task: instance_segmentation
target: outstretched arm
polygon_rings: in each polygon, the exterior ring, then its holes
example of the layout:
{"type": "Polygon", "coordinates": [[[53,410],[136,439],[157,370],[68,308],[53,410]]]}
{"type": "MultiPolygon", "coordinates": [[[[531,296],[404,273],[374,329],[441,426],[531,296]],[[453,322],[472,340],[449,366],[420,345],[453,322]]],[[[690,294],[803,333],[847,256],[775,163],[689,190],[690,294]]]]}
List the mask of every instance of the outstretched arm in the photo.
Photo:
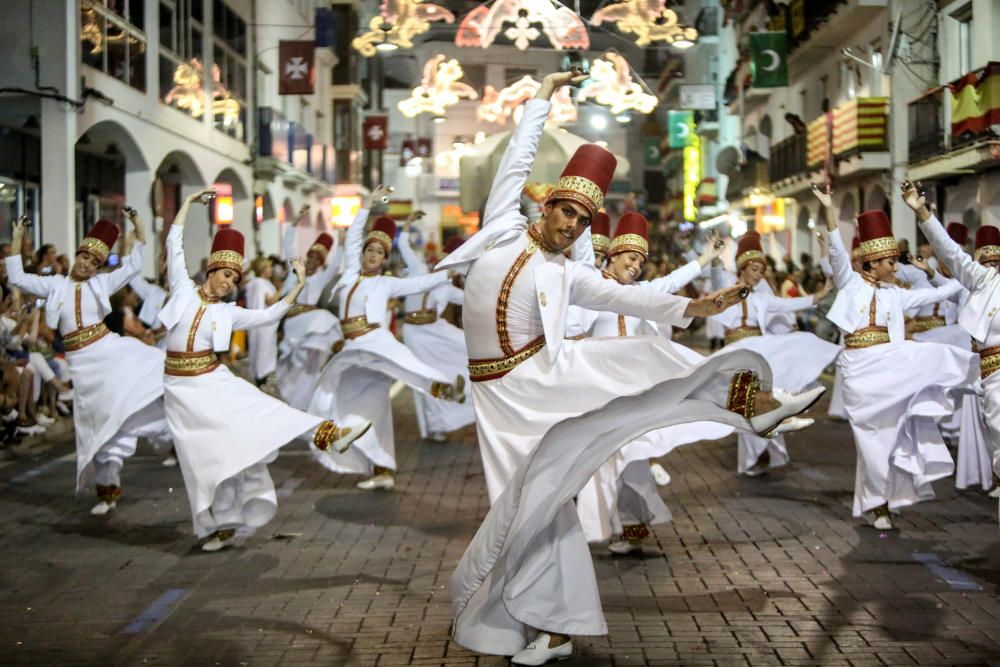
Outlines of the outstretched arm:
{"type": "Polygon", "coordinates": [[[41,276],[26,273],[23,268],[23,261],[19,250],[22,246],[24,230],[24,223],[28,221],[28,216],[22,216],[19,220],[13,223],[11,246],[13,250],[11,255],[5,259],[8,276],[8,282],[12,285],[37,296],[47,298],[52,290],[56,288],[61,281],[62,277],[50,276],[41,276]]]}
{"type": "Polygon", "coordinates": [[[837,221],[829,210],[832,205],[832,190],[829,186],[824,190],[814,183],[811,188],[813,193],[821,203],[823,212],[826,217],[827,245],[829,253],[833,281],[838,289],[843,289],[855,279],[860,279],[855,273],[851,265],[851,257],[844,246],[837,221]]]}
{"type": "Polygon", "coordinates": [[[449,281],[449,271],[438,271],[417,276],[405,278],[383,277],[389,286],[390,297],[401,297],[426,292],[449,281]]]}
{"type": "Polygon", "coordinates": [[[428,273],[427,264],[419,258],[411,245],[411,240],[410,231],[413,222],[423,217],[424,215],[423,211],[414,211],[406,220],[398,242],[399,250],[407,270],[407,274],[410,278],[428,273]]]}
{"type": "Polygon", "coordinates": [[[207,190],[191,195],[184,200],[171,225],[167,240],[168,270],[169,287],[171,292],[178,292],[185,287],[193,289],[194,285],[189,275],[185,259],[183,245],[183,234],[187,216],[191,206],[195,203],[206,205],[210,204],[215,194],[213,190],[207,190]]]}
{"type": "Polygon", "coordinates": [[[126,259],[119,268],[114,271],[103,274],[98,274],[98,278],[106,282],[107,291],[109,295],[115,293],[141,274],[143,249],[146,240],[144,223],[135,210],[128,207],[127,214],[134,230],[134,241],[126,259]]]}

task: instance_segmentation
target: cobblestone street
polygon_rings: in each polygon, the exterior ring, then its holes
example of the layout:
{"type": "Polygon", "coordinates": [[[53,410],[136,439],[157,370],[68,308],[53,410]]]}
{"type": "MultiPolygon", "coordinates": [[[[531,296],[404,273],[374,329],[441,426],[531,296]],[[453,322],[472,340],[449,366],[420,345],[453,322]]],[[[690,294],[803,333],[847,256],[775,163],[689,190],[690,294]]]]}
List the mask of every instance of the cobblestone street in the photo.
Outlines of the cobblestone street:
{"type": "MultiPolygon", "coordinates": [[[[395,399],[400,469],[395,492],[375,493],[354,490],[355,478],[327,474],[301,447],[290,446],[271,467],[281,504],[275,521],[231,550],[207,555],[196,549],[179,468],[167,468],[146,448],[124,468],[124,501],[108,518],[90,517],[91,497],[72,498],[73,450],[68,438],[23,448],[18,458],[0,468],[3,525],[0,534],[0,644],[5,664],[272,665],[506,664],[502,658],[473,655],[449,641],[451,573],[488,507],[473,429],[454,435],[448,444],[419,443],[408,390],[395,399]]],[[[793,464],[756,480],[736,476],[735,439],[681,448],[662,461],[674,480],[662,490],[675,522],[657,527],[642,558],[612,558],[603,545],[592,547],[611,634],[578,639],[573,664],[752,665],[963,665],[1000,664],[1000,547],[996,503],[978,491],[956,492],[952,478],[935,484],[939,498],[901,514],[896,532],[881,534],[850,518],[855,456],[847,425],[821,419],[815,428],[788,438],[793,464]]]]}

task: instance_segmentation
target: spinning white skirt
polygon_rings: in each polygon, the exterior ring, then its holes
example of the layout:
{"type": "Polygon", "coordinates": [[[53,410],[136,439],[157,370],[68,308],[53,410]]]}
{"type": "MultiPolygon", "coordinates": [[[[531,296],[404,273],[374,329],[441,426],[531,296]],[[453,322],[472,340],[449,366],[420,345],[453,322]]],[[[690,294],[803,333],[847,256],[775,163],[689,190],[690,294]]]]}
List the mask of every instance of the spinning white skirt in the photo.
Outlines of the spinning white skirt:
{"type": "MultiPolygon", "coordinates": [[[[227,515],[242,517],[234,522],[253,527],[262,526],[272,519],[278,506],[275,492],[264,464],[274,459],[280,447],[316,428],[322,419],[290,407],[286,403],[265,394],[221,365],[211,372],[191,377],[164,375],[166,417],[173,437],[191,508],[194,531],[199,538],[215,532],[218,525],[211,511],[217,492],[224,482],[235,479],[239,488],[236,496],[237,508],[227,508],[227,515]]],[[[310,444],[310,449],[318,454],[322,453],[310,444]]]]}
{"type": "Polygon", "coordinates": [[[303,410],[308,407],[319,376],[331,356],[335,344],[343,339],[339,319],[327,310],[316,309],[285,318],[282,324],[283,338],[280,344],[277,369],[278,388],[281,396],[289,405],[303,410]]]}
{"type": "MultiPolygon", "coordinates": [[[[133,339],[109,333],[101,339],[81,349],[66,354],[74,387],[74,422],[77,451],[77,492],[89,485],[93,470],[92,461],[97,452],[117,433],[128,419],[162,397],[164,392],[163,370],[166,352],[133,339]]],[[[158,409],[142,412],[152,420],[162,419],[162,411],[158,409]]]]}
{"type": "MultiPolygon", "coordinates": [[[[403,341],[416,357],[437,370],[452,383],[458,375],[463,375],[468,385],[467,353],[463,331],[439,317],[432,323],[417,325],[405,324],[403,328],[403,341]]],[[[425,438],[431,433],[449,433],[474,423],[476,414],[471,400],[461,403],[436,400],[420,392],[413,392],[421,438],[425,438]]]]}

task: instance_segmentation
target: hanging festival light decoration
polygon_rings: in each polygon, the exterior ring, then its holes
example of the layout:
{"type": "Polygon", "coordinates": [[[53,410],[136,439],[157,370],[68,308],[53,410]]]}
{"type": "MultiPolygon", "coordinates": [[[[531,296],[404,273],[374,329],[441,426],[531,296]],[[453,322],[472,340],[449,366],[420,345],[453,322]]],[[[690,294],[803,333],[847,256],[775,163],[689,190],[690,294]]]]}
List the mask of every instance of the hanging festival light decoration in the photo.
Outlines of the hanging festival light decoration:
{"type": "MultiPolygon", "coordinates": [[[[533,98],[542,84],[527,75],[511,85],[499,90],[487,84],[483,94],[482,101],[477,110],[477,117],[480,121],[504,125],[512,116],[515,123],[519,123],[523,112],[523,102],[533,98]]],[[[554,93],[551,99],[551,107],[546,125],[556,125],[575,122],[578,117],[577,109],[572,100],[568,87],[562,87],[554,93]]]]}
{"type": "Polygon", "coordinates": [[[432,22],[454,23],[455,18],[452,12],[440,5],[420,0],[384,0],[381,5],[379,14],[374,17],[369,24],[369,30],[352,41],[352,47],[366,57],[372,57],[380,50],[384,51],[413,47],[413,38],[428,31],[432,22]]]}
{"type": "Polygon", "coordinates": [[[430,59],[424,66],[424,73],[420,85],[414,88],[410,97],[399,102],[398,107],[401,113],[408,118],[412,118],[422,113],[431,113],[437,118],[444,118],[446,109],[464,99],[474,100],[478,98],[477,92],[467,84],[459,82],[464,73],[458,61],[454,59],[449,60],[441,53],[430,59]]]}
{"type": "Polygon", "coordinates": [[[650,114],[657,104],[657,97],[646,93],[640,85],[634,81],[628,63],[621,55],[614,52],[607,52],[599,59],[593,61],[590,73],[590,83],[580,90],[577,97],[578,101],[592,100],[600,105],[609,107],[611,114],[616,115],[632,110],[645,114],[650,114]]]}
{"type": "Polygon", "coordinates": [[[623,0],[625,1],[603,7],[595,12],[590,21],[595,26],[599,26],[604,22],[614,22],[620,32],[635,34],[637,46],[646,46],[654,42],[662,42],[682,48],[693,45],[698,36],[698,31],[693,27],[681,25],[675,11],[667,7],[664,0],[623,0]]]}
{"type": "Polygon", "coordinates": [[[487,3],[474,8],[460,23],[455,42],[458,47],[488,48],[500,34],[512,41],[518,49],[525,50],[544,34],[554,49],[589,49],[590,42],[586,27],[578,15],[555,0],[496,0],[491,4],[487,3]]]}

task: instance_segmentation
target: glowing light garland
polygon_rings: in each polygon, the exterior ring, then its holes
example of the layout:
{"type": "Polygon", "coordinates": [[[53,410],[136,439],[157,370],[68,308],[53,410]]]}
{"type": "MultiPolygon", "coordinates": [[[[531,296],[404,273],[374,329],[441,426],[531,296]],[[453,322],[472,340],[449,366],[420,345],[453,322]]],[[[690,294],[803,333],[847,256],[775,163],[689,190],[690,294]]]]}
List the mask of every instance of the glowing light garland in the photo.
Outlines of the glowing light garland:
{"type": "Polygon", "coordinates": [[[476,100],[479,94],[471,87],[458,81],[465,74],[456,59],[447,60],[441,53],[432,58],[425,64],[423,77],[420,85],[414,88],[410,97],[398,103],[398,108],[404,116],[411,118],[423,113],[430,113],[436,116],[444,116],[446,109],[463,99],[476,100]]]}
{"type": "MultiPolygon", "coordinates": [[[[164,96],[164,102],[187,112],[195,118],[201,117],[204,112],[204,65],[198,58],[193,58],[189,64],[181,63],[177,65],[173,74],[174,87],[164,96]]],[[[221,80],[221,72],[217,64],[213,64],[212,69],[213,92],[212,109],[213,116],[220,116],[224,126],[228,127],[239,123],[240,105],[232,96],[221,80]]]]}
{"type": "Polygon", "coordinates": [[[383,0],[379,14],[370,21],[368,31],[352,41],[352,47],[364,56],[371,57],[375,55],[379,46],[386,44],[402,48],[413,48],[413,37],[429,31],[431,22],[440,22],[453,23],[455,18],[452,12],[439,5],[419,0],[383,0]]]}
{"type": "Polygon", "coordinates": [[[552,0],[496,0],[491,6],[487,3],[474,8],[461,22],[454,43],[460,47],[488,48],[500,34],[514,42],[517,49],[524,50],[544,34],[555,49],[587,49],[590,45],[589,35],[583,22],[572,10],[552,0]]]}
{"type": "Polygon", "coordinates": [[[637,46],[645,46],[655,42],[664,42],[668,44],[694,42],[698,37],[698,31],[692,27],[680,25],[676,12],[666,6],[664,0],[627,0],[601,8],[590,18],[593,25],[598,26],[605,22],[614,22],[620,32],[635,34],[637,46]]]}
{"type": "Polygon", "coordinates": [[[591,69],[591,83],[580,90],[578,97],[578,101],[592,100],[600,105],[609,107],[612,114],[620,114],[631,109],[646,114],[651,113],[657,103],[657,98],[644,92],[639,84],[633,81],[627,61],[617,53],[609,52],[600,59],[593,61],[591,69]]]}
{"type": "MultiPolygon", "coordinates": [[[[511,85],[499,90],[489,85],[485,88],[481,103],[477,110],[477,117],[480,121],[504,125],[512,116],[515,123],[519,123],[523,112],[523,102],[533,98],[542,84],[527,75],[511,85]]],[[[577,107],[573,104],[568,87],[561,87],[551,98],[551,107],[546,125],[556,125],[575,122],[578,117],[577,107]]]]}

